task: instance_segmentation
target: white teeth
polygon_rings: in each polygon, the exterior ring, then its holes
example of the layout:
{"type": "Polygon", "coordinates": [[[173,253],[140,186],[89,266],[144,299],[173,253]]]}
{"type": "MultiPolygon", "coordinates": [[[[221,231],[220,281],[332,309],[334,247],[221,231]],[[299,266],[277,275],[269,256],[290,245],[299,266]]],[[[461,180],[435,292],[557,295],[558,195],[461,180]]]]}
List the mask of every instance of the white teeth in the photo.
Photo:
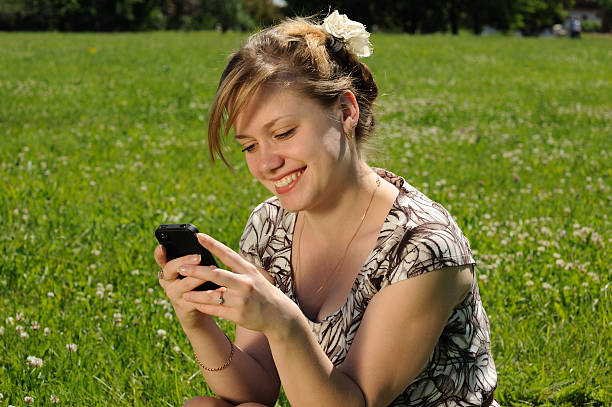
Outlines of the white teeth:
{"type": "Polygon", "coordinates": [[[294,181],[301,175],[303,171],[301,170],[300,170],[291,174],[290,174],[279,180],[274,182],[275,187],[283,187],[289,184],[294,181]]]}

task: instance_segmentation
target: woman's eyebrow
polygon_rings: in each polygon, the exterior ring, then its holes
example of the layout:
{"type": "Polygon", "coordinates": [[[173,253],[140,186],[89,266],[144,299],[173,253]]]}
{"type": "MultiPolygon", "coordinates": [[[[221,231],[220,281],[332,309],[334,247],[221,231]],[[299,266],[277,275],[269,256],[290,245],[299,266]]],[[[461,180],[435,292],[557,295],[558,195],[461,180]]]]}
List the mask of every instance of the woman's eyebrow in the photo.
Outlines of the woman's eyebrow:
{"type": "MultiPolygon", "coordinates": [[[[269,121],[262,126],[263,128],[268,129],[273,126],[276,122],[286,118],[297,116],[294,114],[288,114],[286,115],[280,116],[273,119],[269,121]]],[[[240,134],[236,134],[235,137],[236,140],[248,138],[250,137],[247,135],[240,134]]]]}

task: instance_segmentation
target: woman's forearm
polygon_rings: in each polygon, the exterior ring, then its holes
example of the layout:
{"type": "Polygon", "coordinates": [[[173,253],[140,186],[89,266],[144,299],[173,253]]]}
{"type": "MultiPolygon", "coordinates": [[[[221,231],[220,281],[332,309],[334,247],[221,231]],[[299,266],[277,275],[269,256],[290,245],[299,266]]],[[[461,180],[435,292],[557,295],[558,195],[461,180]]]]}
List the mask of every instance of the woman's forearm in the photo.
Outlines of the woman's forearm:
{"type": "Polygon", "coordinates": [[[212,318],[200,328],[185,331],[191,343],[194,351],[201,363],[210,368],[216,368],[222,366],[229,358],[232,345],[234,348],[231,363],[223,369],[218,371],[208,371],[202,368],[200,370],[206,382],[216,395],[232,403],[257,402],[267,405],[274,405],[278,396],[279,388],[279,383],[277,379],[263,368],[253,357],[231,343],[212,318]]]}
{"type": "Polygon", "coordinates": [[[278,331],[267,336],[284,391],[287,395],[292,407],[331,406],[361,407],[365,406],[365,400],[360,388],[354,381],[334,367],[332,363],[317,342],[304,315],[299,314],[278,331]]]}

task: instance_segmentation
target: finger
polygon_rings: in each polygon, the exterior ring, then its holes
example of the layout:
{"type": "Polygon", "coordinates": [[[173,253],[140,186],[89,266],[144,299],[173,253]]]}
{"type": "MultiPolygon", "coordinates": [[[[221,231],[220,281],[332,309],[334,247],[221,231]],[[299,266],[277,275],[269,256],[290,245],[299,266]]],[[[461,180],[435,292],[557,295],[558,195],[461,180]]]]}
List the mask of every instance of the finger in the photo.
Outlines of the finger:
{"type": "Polygon", "coordinates": [[[184,299],[192,304],[198,310],[203,313],[235,322],[237,318],[237,313],[235,309],[231,307],[231,296],[225,287],[221,287],[220,289],[207,292],[196,292],[186,293],[184,299]],[[223,297],[223,302],[218,300],[223,297]]]}
{"type": "Polygon", "coordinates": [[[173,298],[182,297],[186,293],[195,290],[199,286],[205,282],[200,279],[191,277],[187,277],[182,279],[176,279],[171,281],[163,279],[159,280],[160,284],[164,289],[169,297],[173,298]]]}
{"type": "Polygon", "coordinates": [[[216,305],[204,304],[194,304],[194,307],[199,311],[205,314],[234,322],[236,322],[238,318],[238,314],[233,308],[222,305],[214,304],[216,305]]]}
{"type": "Polygon", "coordinates": [[[227,287],[221,287],[215,290],[205,291],[193,291],[187,292],[183,294],[183,299],[188,302],[192,303],[195,305],[199,304],[208,305],[228,305],[227,287]]]}
{"type": "Polygon", "coordinates": [[[174,280],[178,278],[179,271],[178,270],[180,266],[187,265],[196,265],[200,263],[201,257],[198,253],[195,255],[190,255],[179,257],[175,259],[168,261],[163,268],[165,280],[174,280]]]}
{"type": "Polygon", "coordinates": [[[158,245],[155,249],[154,253],[154,257],[158,265],[163,268],[167,262],[166,255],[166,251],[164,246],[160,245],[158,245]]]}
{"type": "Polygon", "coordinates": [[[199,232],[197,235],[198,240],[202,246],[209,250],[212,254],[219,258],[222,262],[234,272],[243,273],[249,270],[251,264],[245,260],[237,253],[222,243],[207,235],[199,232]]]}
{"type": "Polygon", "coordinates": [[[243,278],[239,274],[215,267],[216,266],[207,266],[187,265],[187,264],[179,267],[179,271],[181,275],[187,276],[206,281],[210,281],[224,287],[237,287],[243,278]]]}

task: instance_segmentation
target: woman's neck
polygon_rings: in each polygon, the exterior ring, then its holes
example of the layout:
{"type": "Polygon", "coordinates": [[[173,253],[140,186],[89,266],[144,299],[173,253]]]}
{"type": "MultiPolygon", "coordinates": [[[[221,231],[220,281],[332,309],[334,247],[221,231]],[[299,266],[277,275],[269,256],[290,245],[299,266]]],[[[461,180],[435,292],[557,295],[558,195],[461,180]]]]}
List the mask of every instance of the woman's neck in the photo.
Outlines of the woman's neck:
{"type": "Polygon", "coordinates": [[[328,196],[322,198],[322,202],[314,208],[300,212],[302,222],[306,222],[310,230],[318,235],[327,236],[337,235],[350,228],[360,221],[368,204],[377,188],[376,180],[379,176],[361,159],[354,168],[348,171],[344,177],[336,180],[337,185],[328,196]]]}

